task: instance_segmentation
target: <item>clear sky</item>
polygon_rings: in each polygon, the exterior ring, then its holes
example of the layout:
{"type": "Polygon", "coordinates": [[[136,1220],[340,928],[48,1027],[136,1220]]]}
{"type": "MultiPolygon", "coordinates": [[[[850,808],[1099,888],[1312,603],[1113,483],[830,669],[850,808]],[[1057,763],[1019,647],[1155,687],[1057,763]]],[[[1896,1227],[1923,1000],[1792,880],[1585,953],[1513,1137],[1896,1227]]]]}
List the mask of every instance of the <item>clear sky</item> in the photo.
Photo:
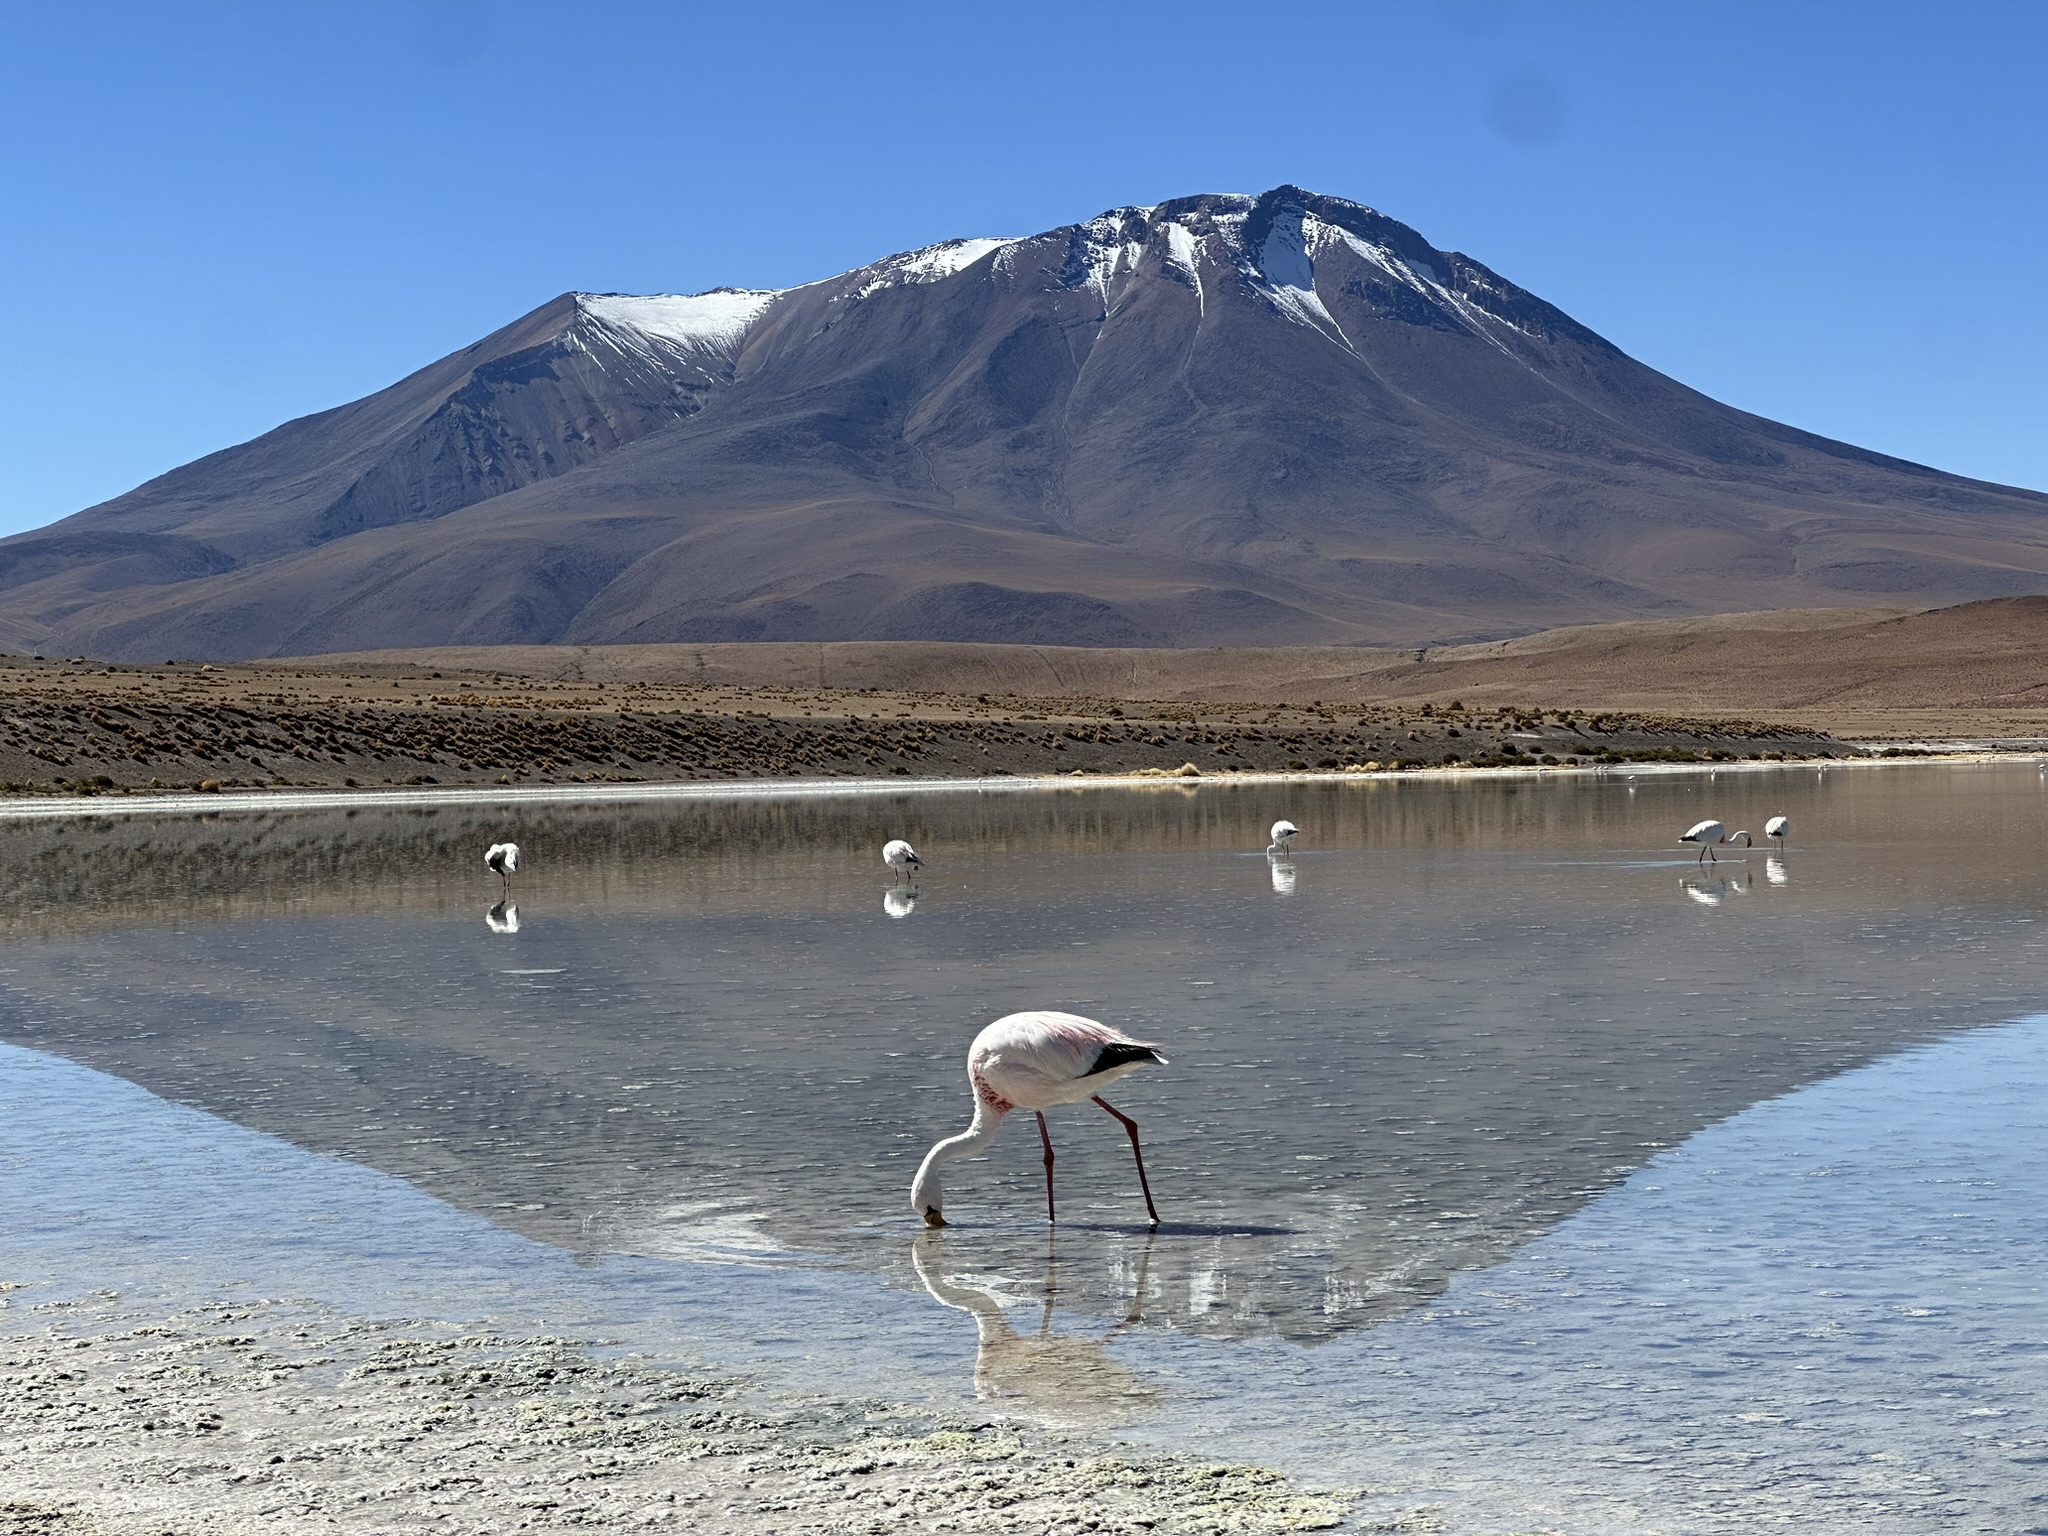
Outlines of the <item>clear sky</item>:
{"type": "Polygon", "coordinates": [[[1534,290],[1653,366],[1736,406],[1952,471],[2048,490],[2048,87],[2048,3],[1625,3],[720,5],[482,0],[177,5],[0,0],[0,274],[13,301],[0,394],[0,533],[42,524],[290,418],[370,393],[568,289],[651,292],[797,284],[949,236],[1035,233],[1122,204],[1291,182],[1372,205],[1534,290]]]}

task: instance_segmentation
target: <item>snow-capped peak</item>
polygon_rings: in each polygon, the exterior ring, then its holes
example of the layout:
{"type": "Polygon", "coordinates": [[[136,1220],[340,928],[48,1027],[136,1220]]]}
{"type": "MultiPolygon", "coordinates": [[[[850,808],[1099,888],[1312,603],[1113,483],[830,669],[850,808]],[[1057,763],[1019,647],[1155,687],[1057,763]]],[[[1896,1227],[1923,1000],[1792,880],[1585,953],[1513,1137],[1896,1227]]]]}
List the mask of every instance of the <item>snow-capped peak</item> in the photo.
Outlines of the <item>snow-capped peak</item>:
{"type": "Polygon", "coordinates": [[[860,270],[867,280],[851,296],[857,299],[864,299],[886,288],[905,285],[934,283],[966,269],[994,252],[1015,244],[1017,240],[980,237],[952,239],[885,259],[860,270]]]}
{"type": "Polygon", "coordinates": [[[751,290],[718,288],[700,294],[636,296],[616,294],[577,294],[580,310],[610,330],[652,340],[689,351],[711,353],[729,360],[736,354],[749,328],[780,294],[780,290],[751,290]]]}

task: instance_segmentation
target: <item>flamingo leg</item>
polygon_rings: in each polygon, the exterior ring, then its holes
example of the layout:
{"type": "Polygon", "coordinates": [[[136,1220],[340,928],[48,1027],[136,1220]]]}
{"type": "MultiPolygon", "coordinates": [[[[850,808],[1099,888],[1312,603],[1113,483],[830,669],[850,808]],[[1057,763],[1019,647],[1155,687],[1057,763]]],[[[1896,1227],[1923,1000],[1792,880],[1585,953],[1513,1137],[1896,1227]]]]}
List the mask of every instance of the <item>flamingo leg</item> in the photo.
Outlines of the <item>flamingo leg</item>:
{"type": "Polygon", "coordinates": [[[1132,1119],[1117,1110],[1098,1094],[1092,1100],[1122,1123],[1130,1138],[1141,1186],[1152,1225],[1156,1227],[1160,1223],[1150,1190],[1142,1157],[1137,1124],[1132,1119]]]}
{"type": "Polygon", "coordinates": [[[1042,1112],[1037,1112],[1036,1116],[1044,1150],[1044,1163],[1046,1179],[1049,1224],[1056,1225],[1056,1217],[1054,1205],[1054,1167],[1055,1157],[1046,1121],[1042,1112]]]}

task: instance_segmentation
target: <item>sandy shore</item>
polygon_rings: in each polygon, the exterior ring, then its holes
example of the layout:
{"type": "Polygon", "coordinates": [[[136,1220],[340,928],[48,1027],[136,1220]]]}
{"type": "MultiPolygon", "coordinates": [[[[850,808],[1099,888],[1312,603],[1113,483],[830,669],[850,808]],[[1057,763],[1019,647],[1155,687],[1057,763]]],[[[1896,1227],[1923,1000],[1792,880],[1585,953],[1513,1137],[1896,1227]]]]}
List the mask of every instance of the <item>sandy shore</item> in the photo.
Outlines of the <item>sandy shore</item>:
{"type": "Polygon", "coordinates": [[[36,1287],[11,1286],[0,1316],[0,1532],[64,1536],[187,1536],[332,1530],[490,1533],[578,1529],[820,1533],[896,1531],[1257,1533],[1332,1528],[1351,1505],[1345,1493],[1302,1490],[1269,1471],[1115,1450],[982,1418],[954,1421],[871,1403],[778,1399],[726,1376],[610,1356],[598,1341],[504,1334],[418,1319],[351,1320],[303,1302],[246,1300],[165,1310],[107,1294],[39,1302],[36,1287]]]}

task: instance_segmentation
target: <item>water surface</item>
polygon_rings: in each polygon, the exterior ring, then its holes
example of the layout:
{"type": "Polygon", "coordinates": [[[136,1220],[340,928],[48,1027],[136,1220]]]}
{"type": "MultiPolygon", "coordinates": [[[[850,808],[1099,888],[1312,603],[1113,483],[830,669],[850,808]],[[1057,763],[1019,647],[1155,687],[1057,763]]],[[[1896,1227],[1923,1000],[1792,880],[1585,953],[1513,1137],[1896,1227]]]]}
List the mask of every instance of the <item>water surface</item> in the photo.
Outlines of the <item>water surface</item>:
{"type": "Polygon", "coordinates": [[[1343,782],[504,808],[401,809],[16,825],[0,1026],[14,1131],[1,1181],[22,1254],[76,1283],[259,1283],[393,1307],[587,1321],[651,1347],[710,1348],[794,1382],[957,1401],[1352,1477],[1457,1515],[1461,1529],[1734,1529],[1791,1512],[1845,1529],[2028,1529],[2042,1466],[2042,1239],[2030,1218],[2043,1145],[2041,1034],[2042,912],[2048,790],[2032,765],[1479,781],[1343,782]],[[1062,1222],[1049,1238],[1036,1132],[1026,1118],[948,1178],[949,1231],[920,1235],[906,1187],[924,1148],[968,1119],[963,1051],[981,1023],[1019,1007],[1071,1008],[1164,1043],[1173,1066],[1121,1082],[1112,1098],[1141,1123],[1164,1226],[1149,1234],[1120,1128],[1087,1105],[1055,1114],[1062,1222]],[[1707,814],[1750,828],[1786,812],[1791,845],[1700,865],[1674,834],[1707,814]],[[514,923],[480,857],[502,835],[528,849],[514,923]],[[929,863],[914,888],[892,882],[877,849],[905,834],[929,863]],[[1304,829],[1291,859],[1264,857],[1265,825],[1283,813],[1304,829]]]}

